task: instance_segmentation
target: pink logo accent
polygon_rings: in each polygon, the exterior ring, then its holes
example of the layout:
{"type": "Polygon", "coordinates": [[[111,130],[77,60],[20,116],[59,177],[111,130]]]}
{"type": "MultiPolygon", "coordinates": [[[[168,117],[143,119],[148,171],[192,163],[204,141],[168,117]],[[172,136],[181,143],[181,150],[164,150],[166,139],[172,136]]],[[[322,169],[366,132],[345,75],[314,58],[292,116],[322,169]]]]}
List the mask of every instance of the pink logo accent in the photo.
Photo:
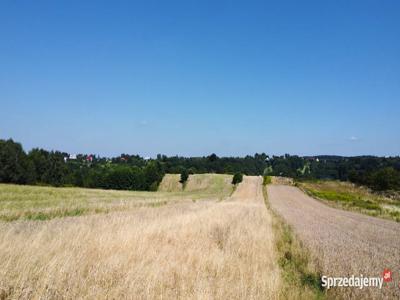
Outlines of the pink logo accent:
{"type": "Polygon", "coordinates": [[[392,280],[392,274],[391,270],[387,269],[384,269],[383,276],[384,283],[385,282],[391,282],[392,280]]]}

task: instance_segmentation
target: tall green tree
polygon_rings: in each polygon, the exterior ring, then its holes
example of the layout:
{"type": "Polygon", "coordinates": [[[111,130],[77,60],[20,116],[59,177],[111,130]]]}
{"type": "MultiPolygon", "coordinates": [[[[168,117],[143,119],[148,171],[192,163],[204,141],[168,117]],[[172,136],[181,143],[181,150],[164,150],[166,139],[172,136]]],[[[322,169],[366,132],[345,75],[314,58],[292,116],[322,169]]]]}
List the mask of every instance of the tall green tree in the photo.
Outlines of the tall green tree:
{"type": "Polygon", "coordinates": [[[31,183],[34,179],[35,176],[33,167],[22,148],[21,144],[15,142],[11,139],[7,140],[0,140],[0,182],[11,183],[31,183]]]}

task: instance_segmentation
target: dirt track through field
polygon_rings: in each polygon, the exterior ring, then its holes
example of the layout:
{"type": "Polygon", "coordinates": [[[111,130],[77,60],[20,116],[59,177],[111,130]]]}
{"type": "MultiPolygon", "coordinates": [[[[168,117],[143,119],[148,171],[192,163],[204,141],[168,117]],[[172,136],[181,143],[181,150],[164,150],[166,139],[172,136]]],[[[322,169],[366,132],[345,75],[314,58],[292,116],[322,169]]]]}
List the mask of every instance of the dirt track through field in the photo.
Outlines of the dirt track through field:
{"type": "Polygon", "coordinates": [[[262,190],[262,178],[254,176],[244,176],[243,181],[237,188],[229,200],[251,203],[255,203],[263,205],[264,201],[262,190]]]}
{"type": "Polygon", "coordinates": [[[390,269],[393,273],[393,280],[387,288],[385,282],[382,290],[371,288],[364,289],[346,288],[341,291],[342,296],[354,298],[396,298],[400,297],[399,275],[400,267],[400,224],[393,222],[343,210],[332,208],[306,195],[296,187],[279,185],[269,185],[268,190],[268,198],[272,208],[280,214],[293,227],[295,231],[306,244],[314,256],[320,262],[324,275],[333,276],[346,276],[350,275],[377,276],[381,277],[384,269],[390,269]]]}

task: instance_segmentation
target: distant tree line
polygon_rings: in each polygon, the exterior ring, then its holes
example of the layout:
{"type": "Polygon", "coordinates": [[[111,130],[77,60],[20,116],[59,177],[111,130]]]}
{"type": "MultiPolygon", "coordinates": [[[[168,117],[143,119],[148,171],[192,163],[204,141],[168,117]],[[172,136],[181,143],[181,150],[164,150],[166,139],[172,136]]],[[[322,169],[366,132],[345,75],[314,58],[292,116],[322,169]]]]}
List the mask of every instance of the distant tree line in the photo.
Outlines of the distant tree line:
{"type": "Polygon", "coordinates": [[[214,154],[204,157],[168,157],[164,155],[158,155],[157,160],[161,162],[168,173],[180,173],[184,170],[189,169],[191,173],[206,173],[206,172],[231,174],[240,173],[248,175],[281,176],[290,177],[298,179],[329,179],[345,181],[350,181],[361,185],[365,185],[375,190],[400,190],[400,157],[391,157],[387,158],[383,157],[369,156],[346,157],[338,156],[299,156],[286,154],[282,156],[269,156],[264,153],[258,154],[257,152],[254,156],[236,157],[219,157],[214,154]]]}
{"type": "Polygon", "coordinates": [[[361,156],[355,157],[325,156],[303,157],[290,155],[276,156],[269,156],[264,153],[239,157],[219,157],[215,154],[202,157],[188,157],[157,155],[157,158],[147,160],[137,155],[122,154],[118,157],[110,158],[82,154],[71,157],[68,153],[56,151],[48,151],[36,148],[26,153],[20,144],[10,140],[0,140],[0,182],[7,183],[50,185],[55,186],[73,186],[93,188],[136,190],[156,190],[165,173],[181,174],[181,183],[186,182],[189,174],[202,173],[215,173],[276,176],[283,176],[301,179],[333,179],[352,182],[368,186],[376,190],[400,190],[400,157],[389,157],[361,156]]]}
{"type": "Polygon", "coordinates": [[[264,172],[265,175],[285,176],[300,179],[331,179],[345,181],[350,181],[354,183],[367,186],[375,190],[400,190],[400,157],[389,157],[363,156],[350,157],[334,156],[323,156],[307,157],[291,156],[287,154],[283,156],[274,156],[270,159],[267,167],[264,172]]]}
{"type": "Polygon", "coordinates": [[[198,157],[189,157],[173,156],[169,157],[165,155],[157,155],[157,160],[163,164],[167,173],[181,174],[183,170],[189,170],[189,173],[193,173],[197,174],[202,173],[209,173],[228,174],[243,173],[249,175],[262,175],[267,165],[267,160],[268,156],[264,153],[260,154],[256,154],[253,156],[248,155],[244,157],[218,157],[215,153],[208,156],[198,157]]]}
{"type": "Polygon", "coordinates": [[[11,140],[0,140],[0,182],[6,183],[31,184],[58,186],[71,186],[95,188],[131,190],[156,190],[164,175],[164,170],[160,162],[153,160],[145,160],[138,156],[130,156],[124,154],[117,158],[110,159],[102,158],[92,155],[78,155],[73,159],[69,159],[69,154],[57,151],[48,151],[41,149],[33,149],[26,154],[21,145],[11,140]]]}

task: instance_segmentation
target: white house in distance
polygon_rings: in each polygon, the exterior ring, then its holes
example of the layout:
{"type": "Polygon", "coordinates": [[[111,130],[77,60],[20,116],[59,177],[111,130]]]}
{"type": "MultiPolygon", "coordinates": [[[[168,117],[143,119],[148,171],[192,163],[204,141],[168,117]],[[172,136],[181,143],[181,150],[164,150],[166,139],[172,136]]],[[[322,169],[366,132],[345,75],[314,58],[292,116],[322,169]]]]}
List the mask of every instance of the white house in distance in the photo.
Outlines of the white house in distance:
{"type": "Polygon", "coordinates": [[[69,154],[69,156],[68,157],[64,157],[64,162],[67,162],[69,160],[76,160],[77,159],[77,155],[75,154],[69,154]]]}

